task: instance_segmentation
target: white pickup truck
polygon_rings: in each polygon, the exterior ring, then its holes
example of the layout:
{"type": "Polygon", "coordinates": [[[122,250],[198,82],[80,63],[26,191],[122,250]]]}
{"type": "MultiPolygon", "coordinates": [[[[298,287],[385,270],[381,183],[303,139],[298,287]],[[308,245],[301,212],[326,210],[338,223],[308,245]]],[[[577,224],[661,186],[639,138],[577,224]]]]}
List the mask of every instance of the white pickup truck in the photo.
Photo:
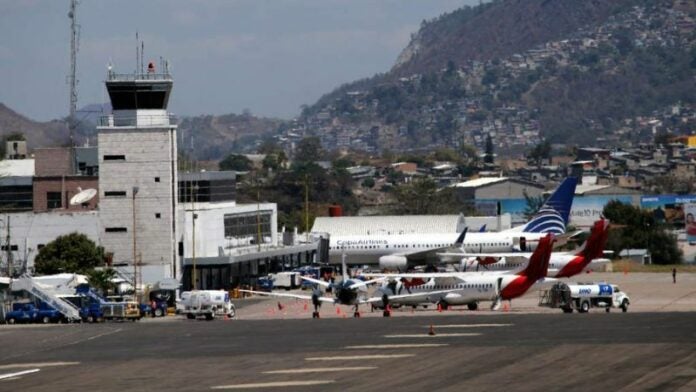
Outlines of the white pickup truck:
{"type": "Polygon", "coordinates": [[[562,282],[558,282],[549,289],[540,291],[540,297],[539,306],[554,308],[561,308],[564,313],[572,313],[574,309],[581,313],[586,313],[593,307],[602,307],[608,312],[613,308],[620,308],[623,312],[627,311],[630,304],[630,298],[615,285],[604,283],[573,283],[567,284],[562,282]]]}

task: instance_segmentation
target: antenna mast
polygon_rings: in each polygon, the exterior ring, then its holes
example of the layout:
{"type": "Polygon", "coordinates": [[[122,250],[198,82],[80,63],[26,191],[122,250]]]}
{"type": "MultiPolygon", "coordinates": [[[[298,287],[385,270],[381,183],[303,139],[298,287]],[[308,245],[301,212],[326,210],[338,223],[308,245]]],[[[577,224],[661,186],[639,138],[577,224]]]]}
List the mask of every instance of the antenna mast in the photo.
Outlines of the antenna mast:
{"type": "MultiPolygon", "coordinates": [[[[74,161],[74,149],[75,145],[74,140],[74,133],[77,123],[75,116],[76,116],[77,99],[77,85],[78,83],[76,75],[78,44],[78,32],[79,26],[76,21],[77,0],[71,0],[70,5],[70,9],[68,16],[71,21],[71,35],[70,58],[70,73],[69,77],[70,91],[70,101],[68,125],[69,129],[70,145],[72,158],[71,161],[71,165],[75,166],[74,161]]],[[[75,167],[72,167],[71,173],[72,171],[74,174],[75,167]]]]}

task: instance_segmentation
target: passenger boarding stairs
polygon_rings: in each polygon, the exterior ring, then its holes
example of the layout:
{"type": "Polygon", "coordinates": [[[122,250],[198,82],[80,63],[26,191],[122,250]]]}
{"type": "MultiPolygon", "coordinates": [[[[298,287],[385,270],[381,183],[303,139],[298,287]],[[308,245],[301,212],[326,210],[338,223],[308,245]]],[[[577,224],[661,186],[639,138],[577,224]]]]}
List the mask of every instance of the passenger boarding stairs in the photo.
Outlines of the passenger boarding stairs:
{"type": "Polygon", "coordinates": [[[106,301],[106,299],[96,292],[90,287],[87,285],[82,285],[77,287],[76,292],[77,294],[85,296],[89,298],[97,303],[101,305],[109,304],[109,301],[106,301]]]}
{"type": "Polygon", "coordinates": [[[24,290],[31,294],[31,295],[44,302],[59,312],[69,321],[81,321],[80,311],[75,305],[68,301],[61,298],[57,295],[47,286],[34,281],[31,276],[25,274],[12,282],[12,291],[24,290]]]}

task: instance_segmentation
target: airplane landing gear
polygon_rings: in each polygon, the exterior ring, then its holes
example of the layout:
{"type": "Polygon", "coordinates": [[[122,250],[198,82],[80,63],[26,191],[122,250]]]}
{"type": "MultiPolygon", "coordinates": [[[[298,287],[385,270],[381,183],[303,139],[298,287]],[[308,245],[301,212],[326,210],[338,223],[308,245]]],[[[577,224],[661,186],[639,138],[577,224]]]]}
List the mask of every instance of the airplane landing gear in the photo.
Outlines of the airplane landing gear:
{"type": "Polygon", "coordinates": [[[320,318],[319,312],[319,308],[321,304],[320,299],[319,301],[319,296],[315,291],[312,296],[312,303],[314,307],[314,310],[312,315],[313,319],[316,318],[320,318]]]}
{"type": "Polygon", "coordinates": [[[382,302],[384,307],[383,316],[384,317],[390,317],[391,315],[391,306],[389,303],[388,297],[385,293],[382,298],[382,302]]]}
{"type": "Polygon", "coordinates": [[[356,303],[353,317],[356,318],[360,318],[359,305],[357,304],[356,303]]]}
{"type": "Polygon", "coordinates": [[[313,318],[320,318],[319,312],[318,311],[314,311],[312,315],[313,318]]]}

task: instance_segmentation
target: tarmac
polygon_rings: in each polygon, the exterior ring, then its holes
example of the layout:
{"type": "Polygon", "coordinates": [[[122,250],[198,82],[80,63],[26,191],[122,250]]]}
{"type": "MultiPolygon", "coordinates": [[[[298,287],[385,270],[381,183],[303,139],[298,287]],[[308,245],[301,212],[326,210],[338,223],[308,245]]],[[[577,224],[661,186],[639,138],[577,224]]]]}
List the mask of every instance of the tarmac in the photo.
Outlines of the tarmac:
{"type": "Polygon", "coordinates": [[[507,311],[470,311],[459,309],[440,312],[430,309],[396,311],[393,318],[383,318],[381,312],[366,312],[357,320],[349,307],[322,306],[322,319],[311,319],[311,307],[306,313],[302,301],[282,300],[280,310],[276,299],[236,300],[238,318],[233,320],[195,321],[177,317],[118,323],[61,325],[0,326],[0,390],[63,391],[88,390],[110,391],[135,390],[190,391],[210,390],[363,391],[478,390],[482,391],[583,390],[599,388],[613,390],[696,391],[696,274],[681,274],[674,285],[669,274],[634,274],[630,273],[594,274],[590,280],[606,280],[618,285],[631,296],[632,306],[627,313],[594,310],[587,314],[564,314],[559,310],[536,308],[536,292],[514,301],[507,311]]]}

